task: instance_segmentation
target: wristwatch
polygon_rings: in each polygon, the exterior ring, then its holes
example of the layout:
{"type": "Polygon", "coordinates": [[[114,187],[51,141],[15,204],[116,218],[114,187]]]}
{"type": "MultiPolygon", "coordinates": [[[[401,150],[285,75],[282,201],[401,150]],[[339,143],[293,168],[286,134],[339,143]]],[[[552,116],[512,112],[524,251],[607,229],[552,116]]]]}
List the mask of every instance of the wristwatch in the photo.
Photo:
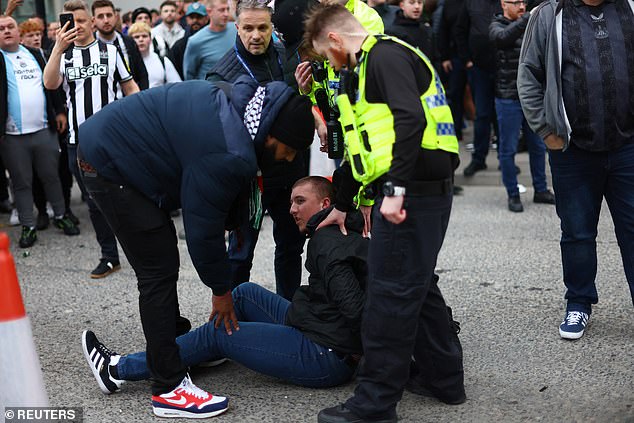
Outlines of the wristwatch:
{"type": "Polygon", "coordinates": [[[382,188],[382,192],[384,196],[388,197],[399,196],[404,196],[406,193],[406,188],[401,186],[396,186],[390,181],[388,181],[383,184],[382,188]]]}

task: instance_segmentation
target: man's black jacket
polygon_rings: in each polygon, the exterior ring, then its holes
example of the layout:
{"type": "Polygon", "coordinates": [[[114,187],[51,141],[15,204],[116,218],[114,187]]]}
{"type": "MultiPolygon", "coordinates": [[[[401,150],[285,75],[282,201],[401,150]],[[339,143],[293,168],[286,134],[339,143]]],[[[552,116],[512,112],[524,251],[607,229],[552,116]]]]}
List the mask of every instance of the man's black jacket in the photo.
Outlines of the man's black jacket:
{"type": "Polygon", "coordinates": [[[128,56],[129,61],[128,65],[131,73],[140,90],[149,89],[149,84],[148,73],[139,50],[134,40],[129,36],[121,34],[123,39],[128,56]]]}
{"type": "Polygon", "coordinates": [[[501,6],[499,0],[465,0],[461,11],[456,29],[456,36],[458,55],[466,62],[471,61],[481,69],[493,72],[495,69],[495,61],[494,50],[489,40],[489,27],[495,15],[502,12],[501,6]]]}
{"type": "Polygon", "coordinates": [[[434,65],[436,69],[439,69],[439,55],[436,46],[435,39],[432,28],[425,21],[421,15],[420,19],[416,20],[405,17],[402,10],[398,10],[391,24],[387,26],[384,33],[395,36],[415,47],[418,47],[430,60],[434,65]]]}
{"type": "Polygon", "coordinates": [[[450,60],[457,55],[456,34],[456,28],[464,0],[445,0],[445,4],[443,8],[437,42],[438,42],[438,49],[441,61],[450,60]]]}
{"type": "Polygon", "coordinates": [[[318,230],[315,229],[326,217],[333,208],[327,208],[314,215],[309,221],[307,227],[309,238],[305,267],[309,273],[309,285],[300,286],[294,296],[287,314],[286,323],[298,329],[314,342],[345,354],[361,354],[362,350],[360,333],[362,313],[365,299],[365,291],[367,280],[367,257],[369,240],[361,235],[364,223],[363,216],[358,212],[348,213],[345,224],[349,235],[343,235],[337,225],[326,226],[318,230]]]}
{"type": "Polygon", "coordinates": [[[183,63],[185,50],[187,45],[188,39],[192,35],[191,31],[187,31],[184,37],[176,41],[168,53],[168,57],[174,66],[182,80],[185,80],[183,70],[183,63]]]}
{"type": "Polygon", "coordinates": [[[524,33],[529,19],[530,14],[526,13],[521,17],[514,21],[510,21],[501,14],[496,15],[490,26],[490,39],[496,50],[496,81],[495,96],[499,98],[519,100],[517,88],[517,78],[520,52],[524,33]]]}
{"type": "MultiPolygon", "coordinates": [[[[1,77],[0,88],[0,113],[0,136],[4,136],[6,129],[6,123],[8,115],[8,84],[6,76],[6,64],[4,59],[4,55],[0,54],[0,73],[1,77]]],[[[59,90],[50,90],[44,89],[45,94],[49,129],[56,131],[56,116],[65,111],[62,97],[59,90]]],[[[46,64],[45,60],[39,50],[25,47],[35,58],[43,73],[43,71],[46,64]]]]}

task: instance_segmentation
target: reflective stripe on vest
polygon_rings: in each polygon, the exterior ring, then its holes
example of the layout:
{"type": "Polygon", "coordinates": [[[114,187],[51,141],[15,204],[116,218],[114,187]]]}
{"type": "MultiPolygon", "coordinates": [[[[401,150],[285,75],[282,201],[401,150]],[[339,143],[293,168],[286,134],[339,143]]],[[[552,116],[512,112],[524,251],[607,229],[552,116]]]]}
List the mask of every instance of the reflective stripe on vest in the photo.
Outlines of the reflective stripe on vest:
{"type": "Polygon", "coordinates": [[[367,38],[361,48],[364,52],[357,66],[359,77],[359,93],[357,103],[352,106],[347,96],[340,95],[336,98],[341,114],[340,120],[344,128],[347,151],[355,179],[365,185],[371,182],[387,172],[390,168],[393,156],[392,148],[395,141],[394,120],[392,113],[386,103],[368,103],[365,96],[367,57],[369,52],[380,39],[400,44],[417,54],[430,70],[433,82],[424,94],[420,97],[427,124],[422,136],[421,147],[430,150],[438,149],[457,154],[459,149],[452,115],[440,80],[431,63],[420,50],[396,38],[384,35],[375,35],[367,38]],[[355,130],[359,133],[355,136],[346,129],[351,127],[351,115],[353,116],[355,130]]]}

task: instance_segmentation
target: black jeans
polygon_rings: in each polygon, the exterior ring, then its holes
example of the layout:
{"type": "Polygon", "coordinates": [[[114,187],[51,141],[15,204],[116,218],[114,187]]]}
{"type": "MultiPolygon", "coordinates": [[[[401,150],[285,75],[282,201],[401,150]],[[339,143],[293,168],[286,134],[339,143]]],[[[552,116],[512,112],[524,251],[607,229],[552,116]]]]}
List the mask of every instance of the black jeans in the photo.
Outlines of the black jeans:
{"type": "Polygon", "coordinates": [[[346,406],[361,417],[370,418],[393,418],[396,414],[396,404],[400,399],[410,374],[410,363],[412,355],[419,365],[420,377],[433,392],[445,397],[454,397],[464,394],[462,356],[461,349],[455,335],[450,328],[450,318],[434,272],[438,255],[444,238],[449,219],[452,201],[452,195],[427,197],[408,196],[406,200],[407,219],[397,226],[384,219],[379,210],[383,199],[378,197],[373,210],[372,223],[372,237],[369,248],[368,261],[369,272],[367,296],[362,323],[362,340],[365,360],[358,376],[359,383],[352,398],[347,401],[346,406]]]}
{"type": "MultiPolygon", "coordinates": [[[[87,195],[86,203],[88,205],[91,222],[94,228],[97,240],[101,248],[101,259],[119,261],[118,250],[115,235],[109,225],[105,218],[91,197],[87,195]]],[[[88,194],[87,188],[84,185],[77,163],[77,145],[68,145],[68,165],[77,182],[82,194],[88,194]]]]}
{"type": "Polygon", "coordinates": [[[153,381],[152,392],[156,395],[168,392],[175,388],[186,375],[186,369],[181,361],[176,340],[176,328],[179,311],[177,293],[177,286],[179,263],[178,241],[174,225],[168,213],[160,208],[147,197],[129,186],[115,184],[93,173],[82,171],[82,177],[86,188],[115,234],[137,276],[139,293],[139,305],[141,320],[147,344],[147,364],[153,381]]]}
{"type": "Polygon", "coordinates": [[[2,160],[1,154],[0,156],[0,202],[4,201],[9,200],[8,183],[8,179],[6,175],[6,169],[2,160]]]}

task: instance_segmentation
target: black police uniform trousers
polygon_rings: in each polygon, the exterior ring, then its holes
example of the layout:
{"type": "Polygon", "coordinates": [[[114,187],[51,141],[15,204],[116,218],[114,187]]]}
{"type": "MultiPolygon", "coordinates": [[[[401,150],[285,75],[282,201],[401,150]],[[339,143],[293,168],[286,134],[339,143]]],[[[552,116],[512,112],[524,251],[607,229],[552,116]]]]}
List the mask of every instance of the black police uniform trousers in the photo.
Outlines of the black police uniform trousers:
{"type": "Polygon", "coordinates": [[[434,272],[438,255],[447,229],[452,203],[452,194],[437,196],[406,196],[406,221],[396,225],[389,222],[379,212],[383,198],[377,198],[372,214],[372,237],[369,248],[368,261],[369,270],[367,296],[362,323],[362,338],[364,353],[364,362],[357,379],[359,383],[352,398],[345,403],[347,408],[364,418],[394,418],[396,406],[401,397],[410,374],[410,363],[413,355],[421,373],[419,377],[432,392],[438,392],[445,396],[457,396],[464,392],[462,353],[459,343],[450,328],[450,318],[434,272]]]}
{"type": "Polygon", "coordinates": [[[187,373],[181,361],[176,341],[177,319],[179,312],[177,293],[177,282],[180,263],[176,230],[168,212],[161,209],[146,196],[131,187],[114,183],[92,172],[82,169],[80,169],[85,187],[112,229],[136,274],[138,282],[140,315],[143,329],[147,344],[147,362],[152,380],[152,394],[157,395],[169,392],[179,385],[187,373]]]}

